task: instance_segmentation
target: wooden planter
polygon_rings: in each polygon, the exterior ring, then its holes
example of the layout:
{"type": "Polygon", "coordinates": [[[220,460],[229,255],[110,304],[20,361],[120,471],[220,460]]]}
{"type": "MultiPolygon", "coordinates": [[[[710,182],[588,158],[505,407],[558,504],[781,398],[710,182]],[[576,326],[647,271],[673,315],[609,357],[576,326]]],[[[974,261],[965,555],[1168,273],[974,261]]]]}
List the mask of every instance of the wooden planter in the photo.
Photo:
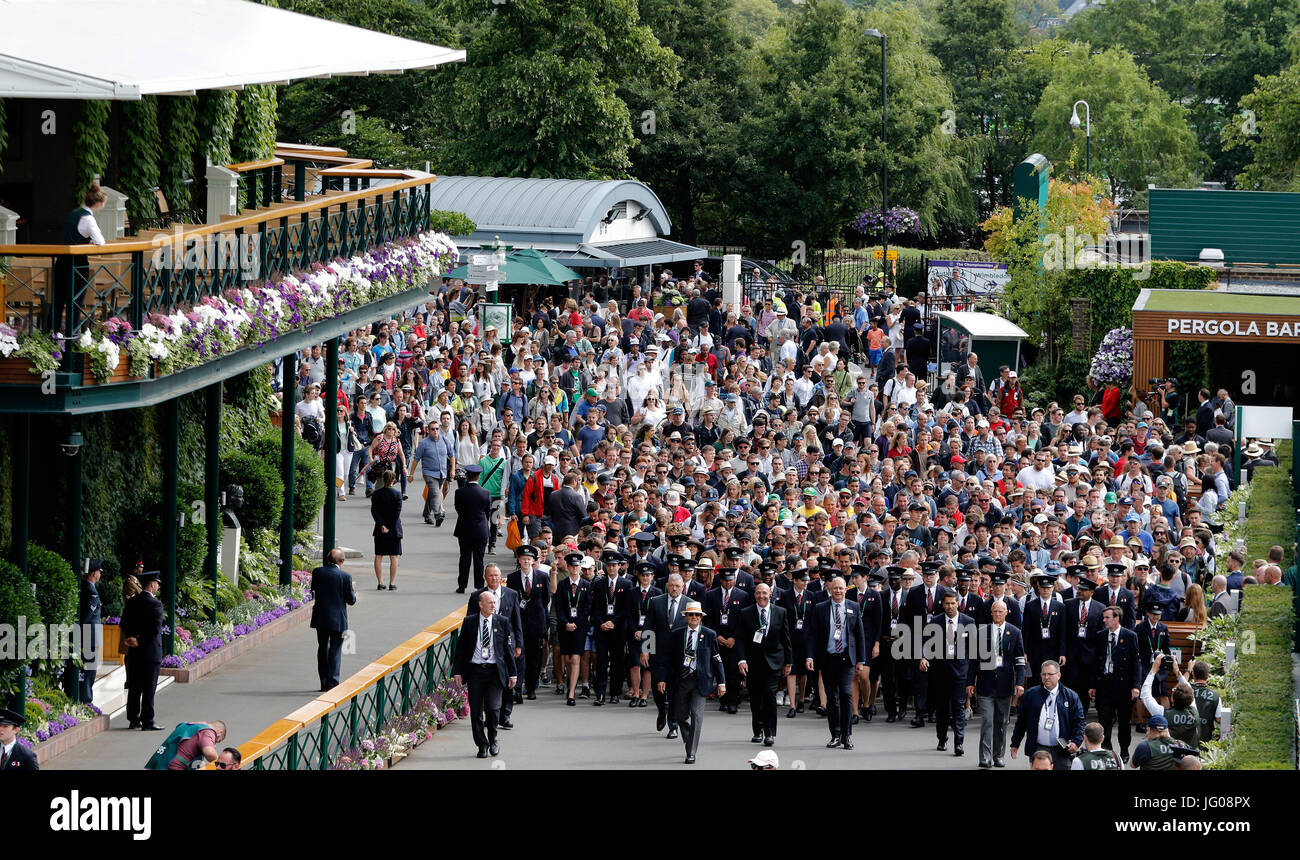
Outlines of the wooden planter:
{"type": "Polygon", "coordinates": [[[12,357],[0,361],[0,384],[23,385],[39,385],[42,381],[41,376],[32,372],[33,364],[27,358],[12,357]]]}
{"type": "Polygon", "coordinates": [[[103,644],[101,654],[104,662],[122,663],[122,655],[120,650],[121,638],[121,629],[119,625],[113,624],[102,624],[103,644]]]}
{"type": "Polygon", "coordinates": [[[126,360],[119,360],[118,366],[107,379],[102,382],[98,381],[91,372],[89,362],[86,363],[86,369],[83,376],[85,386],[121,383],[138,379],[130,375],[130,366],[129,359],[126,360]]]}

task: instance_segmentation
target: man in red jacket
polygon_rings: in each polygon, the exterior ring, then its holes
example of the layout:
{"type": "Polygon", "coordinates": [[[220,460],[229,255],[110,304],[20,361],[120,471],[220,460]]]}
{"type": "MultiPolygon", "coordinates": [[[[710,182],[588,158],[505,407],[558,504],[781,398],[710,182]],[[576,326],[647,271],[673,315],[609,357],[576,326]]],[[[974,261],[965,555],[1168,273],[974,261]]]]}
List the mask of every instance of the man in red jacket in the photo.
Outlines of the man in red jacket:
{"type": "Polygon", "coordinates": [[[525,485],[521,502],[521,526],[526,528],[529,541],[536,539],[539,535],[545,510],[545,503],[551,492],[560,489],[561,479],[555,469],[557,462],[554,456],[547,455],[540,470],[534,472],[525,485]]]}

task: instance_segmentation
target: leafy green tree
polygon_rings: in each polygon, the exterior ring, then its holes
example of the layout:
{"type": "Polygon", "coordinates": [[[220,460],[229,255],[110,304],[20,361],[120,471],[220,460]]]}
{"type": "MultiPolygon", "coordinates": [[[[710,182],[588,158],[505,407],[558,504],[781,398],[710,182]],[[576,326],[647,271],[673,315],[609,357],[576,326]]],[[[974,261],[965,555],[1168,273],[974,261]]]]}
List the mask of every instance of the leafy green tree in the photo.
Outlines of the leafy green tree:
{"type": "Polygon", "coordinates": [[[1277,74],[1260,78],[1254,91],[1243,97],[1239,103],[1250,119],[1225,126],[1225,143],[1229,148],[1237,146],[1249,153],[1252,159],[1237,176],[1237,186],[1248,189],[1279,191],[1300,191],[1300,58],[1277,74]]]}
{"type": "Polygon", "coordinates": [[[1111,198],[1135,206],[1145,200],[1147,184],[1178,185],[1190,183],[1205,160],[1188,125],[1187,110],[1154,85],[1124,49],[1112,48],[1096,54],[1073,50],[1065,62],[1054,63],[1050,79],[1034,115],[1036,149],[1077,177],[1085,170],[1085,130],[1074,131],[1068,122],[1076,99],[1086,99],[1090,105],[1093,134],[1091,162],[1093,173],[1106,179],[1111,198]]]}

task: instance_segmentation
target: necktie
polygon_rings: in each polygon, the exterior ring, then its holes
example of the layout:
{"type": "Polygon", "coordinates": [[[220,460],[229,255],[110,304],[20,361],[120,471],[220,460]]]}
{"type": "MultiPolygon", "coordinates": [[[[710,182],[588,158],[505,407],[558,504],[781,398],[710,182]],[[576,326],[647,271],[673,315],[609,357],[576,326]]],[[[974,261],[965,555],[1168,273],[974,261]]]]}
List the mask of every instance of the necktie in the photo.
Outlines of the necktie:
{"type": "Polygon", "coordinates": [[[0,755],[0,771],[4,768],[8,761],[10,756],[9,752],[7,751],[0,755]]]}
{"type": "Polygon", "coordinates": [[[523,575],[523,581],[525,594],[526,598],[529,594],[531,589],[531,574],[523,575]]]}
{"type": "Polygon", "coordinates": [[[933,593],[927,589],[927,612],[931,612],[933,605],[933,593]]]}
{"type": "Polygon", "coordinates": [[[1112,656],[1113,649],[1116,641],[1114,632],[1108,638],[1106,661],[1106,674],[1109,674],[1113,671],[1112,656]]]}
{"type": "Polygon", "coordinates": [[[891,618],[896,619],[898,615],[898,593],[896,590],[893,594],[892,601],[891,618]]]}
{"type": "Polygon", "coordinates": [[[768,625],[767,612],[767,608],[760,608],[760,621],[761,631],[765,633],[768,625]]]}
{"type": "Polygon", "coordinates": [[[1044,626],[1047,623],[1049,607],[1048,602],[1044,601],[1042,609],[1042,618],[1044,626]]]}
{"type": "Polygon", "coordinates": [[[1082,601],[1081,600],[1080,609],[1080,623],[1081,625],[1085,623],[1087,619],[1087,603],[1082,601]]]}
{"type": "Polygon", "coordinates": [[[609,583],[610,599],[612,603],[615,595],[616,581],[612,576],[609,583]]]}
{"type": "Polygon", "coordinates": [[[997,630],[997,641],[996,648],[998,654],[1002,654],[1003,648],[1003,630],[1000,626],[997,630]]]}
{"type": "Polygon", "coordinates": [[[1115,605],[1117,596],[1117,590],[1110,590],[1110,605],[1113,606],[1115,605]]]}
{"type": "Polygon", "coordinates": [[[490,620],[481,618],[480,621],[480,649],[487,649],[489,645],[490,641],[491,624],[490,620]]]}
{"type": "Polygon", "coordinates": [[[951,617],[948,621],[947,638],[947,644],[949,649],[953,649],[955,642],[955,638],[954,623],[951,617]]]}
{"type": "Polygon", "coordinates": [[[675,622],[677,611],[677,598],[673,598],[670,602],[670,625],[675,622]]]}

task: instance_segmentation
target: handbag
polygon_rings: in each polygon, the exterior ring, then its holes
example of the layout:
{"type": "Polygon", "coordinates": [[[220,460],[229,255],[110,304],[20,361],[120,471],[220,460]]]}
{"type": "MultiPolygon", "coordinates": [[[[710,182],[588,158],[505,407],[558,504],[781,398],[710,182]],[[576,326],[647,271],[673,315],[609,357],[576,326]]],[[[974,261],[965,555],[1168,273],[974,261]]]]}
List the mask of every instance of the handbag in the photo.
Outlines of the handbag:
{"type": "Polygon", "coordinates": [[[507,528],[507,533],[506,548],[512,551],[522,545],[522,541],[518,522],[516,518],[510,518],[507,528]]]}

